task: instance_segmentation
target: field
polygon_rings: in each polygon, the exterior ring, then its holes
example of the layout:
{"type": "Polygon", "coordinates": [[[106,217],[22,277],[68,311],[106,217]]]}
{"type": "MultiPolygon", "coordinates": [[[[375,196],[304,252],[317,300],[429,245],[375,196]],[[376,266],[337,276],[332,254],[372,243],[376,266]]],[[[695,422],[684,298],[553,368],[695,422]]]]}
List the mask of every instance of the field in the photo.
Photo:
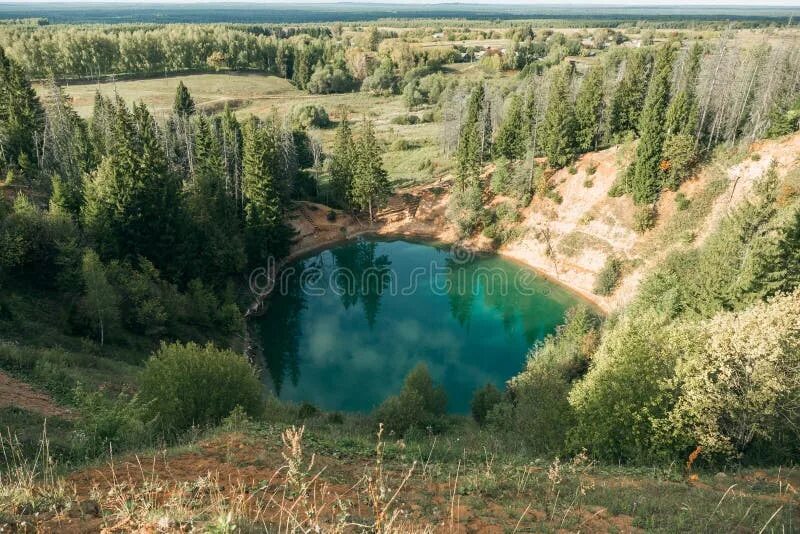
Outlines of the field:
{"type": "MultiPolygon", "coordinates": [[[[209,113],[221,112],[227,103],[241,121],[252,115],[264,118],[276,113],[280,117],[290,117],[293,109],[304,104],[323,105],[333,121],[340,120],[340,109],[347,109],[353,122],[366,118],[374,120],[377,136],[386,146],[384,162],[391,179],[399,185],[408,185],[428,181],[447,172],[450,165],[449,158],[442,154],[438,147],[442,123],[393,124],[392,119],[409,113],[400,95],[386,97],[366,95],[360,92],[324,95],[313,95],[297,89],[287,79],[255,73],[221,73],[217,74],[196,74],[104,83],[67,84],[63,90],[71,97],[75,109],[82,117],[89,117],[92,112],[94,96],[97,91],[106,96],[117,95],[129,103],[142,101],[159,117],[171,111],[177,85],[181,80],[187,86],[199,108],[209,113]],[[398,151],[391,143],[397,139],[406,139],[409,147],[398,151]]],[[[335,132],[333,128],[315,129],[309,133],[321,141],[326,151],[330,149],[335,132]]],[[[448,69],[451,76],[466,77],[480,74],[475,65],[462,64],[448,69]]],[[[416,110],[414,114],[421,115],[421,110],[416,110]]],[[[44,91],[41,85],[36,90],[44,91]]]]}

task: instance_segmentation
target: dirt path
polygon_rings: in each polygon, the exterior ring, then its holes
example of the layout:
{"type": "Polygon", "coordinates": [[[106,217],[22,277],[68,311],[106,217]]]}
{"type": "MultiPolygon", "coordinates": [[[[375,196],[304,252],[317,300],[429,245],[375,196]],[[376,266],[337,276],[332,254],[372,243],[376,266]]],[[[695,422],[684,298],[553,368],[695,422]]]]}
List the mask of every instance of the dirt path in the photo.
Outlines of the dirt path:
{"type": "Polygon", "coordinates": [[[46,394],[35,390],[27,384],[0,372],[0,408],[15,407],[24,409],[28,411],[40,414],[47,417],[67,417],[71,416],[71,412],[67,409],[58,405],[46,394]]]}

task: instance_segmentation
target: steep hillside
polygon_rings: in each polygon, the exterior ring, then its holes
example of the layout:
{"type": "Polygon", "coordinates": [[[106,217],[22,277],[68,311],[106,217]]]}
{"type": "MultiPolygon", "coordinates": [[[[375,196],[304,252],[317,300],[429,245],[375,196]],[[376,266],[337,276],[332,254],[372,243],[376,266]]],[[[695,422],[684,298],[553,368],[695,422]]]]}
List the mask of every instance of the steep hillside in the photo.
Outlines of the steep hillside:
{"type": "MultiPolygon", "coordinates": [[[[658,201],[656,225],[643,233],[635,230],[636,207],[628,196],[614,198],[608,194],[631,153],[631,147],[617,146],[582,156],[575,165],[575,175],[565,168],[554,173],[550,180],[562,202],[537,197],[523,211],[516,238],[496,249],[498,253],[522,262],[577,292],[608,312],[620,309],[632,299],[641,278],[675,249],[698,246],[730,209],[747,196],[754,182],[775,162],[780,178],[800,168],[800,133],[783,139],[760,141],[745,150],[719,151],[675,192],[665,192],[658,201]],[[611,296],[599,296],[593,290],[596,279],[608,257],[612,255],[622,260],[624,266],[619,286],[611,296]]],[[[435,239],[453,244],[458,241],[458,234],[446,217],[451,176],[444,176],[436,183],[398,191],[373,225],[318,204],[298,203],[291,222],[299,234],[292,254],[300,254],[329,243],[367,233],[435,239]]],[[[463,246],[481,250],[495,250],[491,240],[479,235],[462,242],[463,246]]],[[[493,168],[488,166],[484,178],[490,178],[493,168]]]]}

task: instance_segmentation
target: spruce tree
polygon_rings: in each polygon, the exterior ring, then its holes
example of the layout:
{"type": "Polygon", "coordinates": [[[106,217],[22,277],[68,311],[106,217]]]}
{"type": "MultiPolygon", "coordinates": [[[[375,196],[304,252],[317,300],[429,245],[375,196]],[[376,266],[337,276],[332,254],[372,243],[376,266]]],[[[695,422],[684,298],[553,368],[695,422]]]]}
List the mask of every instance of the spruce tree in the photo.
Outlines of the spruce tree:
{"type": "Polygon", "coordinates": [[[184,118],[193,115],[195,112],[195,103],[188,90],[182,81],[179,81],[173,106],[173,112],[177,115],[184,118]]]}
{"type": "Polygon", "coordinates": [[[800,286],[800,209],[796,209],[794,215],[790,221],[783,229],[778,244],[780,272],[783,279],[783,286],[781,289],[786,292],[791,292],[800,286]]]}
{"type": "Polygon", "coordinates": [[[493,150],[495,157],[503,157],[509,160],[514,160],[522,158],[525,154],[528,140],[526,124],[524,118],[524,113],[522,99],[518,94],[514,94],[511,98],[507,112],[494,143],[493,150]]]}
{"type": "Polygon", "coordinates": [[[467,105],[466,114],[460,130],[459,141],[456,152],[456,185],[461,191],[479,185],[482,159],[481,130],[483,126],[481,121],[484,96],[484,85],[480,84],[471,92],[467,105]]]}
{"type": "Polygon", "coordinates": [[[696,97],[698,77],[702,55],[702,47],[696,42],[689,52],[685,69],[684,78],[681,89],[674,96],[671,101],[665,117],[667,135],[687,135],[694,136],[699,116],[699,108],[696,97]]]}
{"type": "Polygon", "coordinates": [[[610,103],[609,118],[609,133],[612,137],[618,137],[632,131],[638,133],[639,121],[648,89],[648,82],[652,60],[650,53],[646,50],[639,49],[629,52],[625,62],[624,72],[621,79],[614,92],[610,103]]]}
{"type": "Polygon", "coordinates": [[[370,222],[374,221],[375,211],[385,205],[391,193],[392,189],[388,180],[388,176],[382,164],[382,155],[379,150],[372,122],[365,119],[357,145],[353,178],[352,196],[355,206],[369,212],[370,222]]]}
{"type": "Polygon", "coordinates": [[[224,166],[220,147],[208,121],[202,114],[196,121],[194,146],[195,150],[194,176],[187,200],[187,208],[192,221],[192,250],[187,262],[191,268],[191,277],[199,277],[212,283],[242,268],[244,264],[244,247],[240,234],[235,199],[226,187],[224,166]]]}
{"type": "Polygon", "coordinates": [[[573,104],[570,92],[571,67],[559,67],[553,74],[553,78],[550,88],[548,104],[540,134],[542,147],[550,165],[554,167],[563,167],[574,159],[576,152],[576,124],[573,104]]]}
{"type": "Polygon", "coordinates": [[[660,174],[660,166],[666,133],[665,128],[665,114],[669,99],[674,55],[674,48],[669,44],[661,47],[656,56],[653,76],[649,86],[639,126],[641,137],[637,146],[629,187],[634,200],[638,204],[652,203],[657,199],[661,187],[660,174]]]}
{"type": "Polygon", "coordinates": [[[356,155],[352,132],[349,123],[346,111],[341,110],[341,120],[336,132],[333,149],[330,160],[329,169],[331,188],[334,199],[338,204],[349,209],[352,204],[352,194],[354,170],[356,155]]]}
{"type": "Polygon", "coordinates": [[[243,185],[245,202],[244,211],[246,248],[249,262],[254,265],[266,265],[270,258],[281,257],[288,251],[289,239],[289,230],[283,222],[283,208],[274,172],[277,160],[276,147],[269,139],[269,134],[260,122],[254,116],[245,125],[244,132],[243,185]]]}
{"type": "Polygon", "coordinates": [[[583,80],[576,96],[575,113],[577,124],[577,143],[579,151],[586,152],[597,149],[597,145],[601,118],[603,110],[603,97],[604,67],[598,64],[590,68],[583,80]]]}
{"type": "Polygon", "coordinates": [[[226,102],[223,114],[219,120],[218,135],[226,181],[226,187],[231,193],[236,203],[237,210],[240,211],[243,204],[241,183],[243,140],[241,126],[226,102]]]}
{"type": "Polygon", "coordinates": [[[4,166],[15,167],[32,180],[37,159],[36,141],[41,140],[44,123],[44,111],[35,92],[20,66],[5,55],[5,51],[0,46],[0,163],[4,166]]]}
{"type": "Polygon", "coordinates": [[[135,106],[132,114],[128,111],[124,103],[118,100],[112,129],[116,141],[109,154],[104,158],[96,171],[89,176],[84,186],[86,197],[82,213],[85,225],[103,257],[121,259],[143,257],[149,260],[172,280],[180,279],[181,270],[176,253],[177,244],[181,243],[182,213],[182,201],[178,179],[169,171],[155,122],[143,104],[135,106]]]}

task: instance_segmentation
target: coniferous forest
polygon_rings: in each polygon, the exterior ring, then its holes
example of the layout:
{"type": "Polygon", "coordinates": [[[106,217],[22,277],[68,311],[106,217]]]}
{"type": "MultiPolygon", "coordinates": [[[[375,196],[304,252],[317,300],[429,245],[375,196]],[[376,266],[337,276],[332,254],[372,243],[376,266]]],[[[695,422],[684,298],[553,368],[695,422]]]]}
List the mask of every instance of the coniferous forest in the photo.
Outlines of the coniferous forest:
{"type": "Polygon", "coordinates": [[[0,431],[0,532],[248,532],[489,530],[794,532],[799,524],[800,388],[800,36],[792,17],[750,12],[642,16],[640,21],[598,8],[586,16],[417,17],[357,21],[344,13],[339,21],[252,23],[235,16],[185,22],[52,23],[36,14],[0,20],[0,431]],[[442,304],[451,331],[438,332],[433,299],[408,317],[397,312],[397,274],[415,260],[393,255],[405,246],[425,246],[450,272],[442,304]],[[521,339],[525,346],[513,374],[485,376],[465,359],[477,349],[484,364],[521,339]],[[491,294],[496,272],[512,272],[510,264],[533,274],[539,293],[491,294]],[[378,388],[381,401],[357,411],[312,401],[378,388]],[[305,399],[301,386],[310,366],[333,366],[345,379],[321,380],[305,399]],[[331,271],[332,301],[315,301],[313,282],[331,271]],[[454,411],[454,389],[471,383],[469,414],[454,411]],[[460,276],[476,276],[482,293],[458,292],[460,276]],[[315,276],[278,280],[298,267],[315,276]],[[259,294],[253,281],[266,279],[270,290],[259,294]],[[353,330],[331,330],[340,320],[353,330]]]}

